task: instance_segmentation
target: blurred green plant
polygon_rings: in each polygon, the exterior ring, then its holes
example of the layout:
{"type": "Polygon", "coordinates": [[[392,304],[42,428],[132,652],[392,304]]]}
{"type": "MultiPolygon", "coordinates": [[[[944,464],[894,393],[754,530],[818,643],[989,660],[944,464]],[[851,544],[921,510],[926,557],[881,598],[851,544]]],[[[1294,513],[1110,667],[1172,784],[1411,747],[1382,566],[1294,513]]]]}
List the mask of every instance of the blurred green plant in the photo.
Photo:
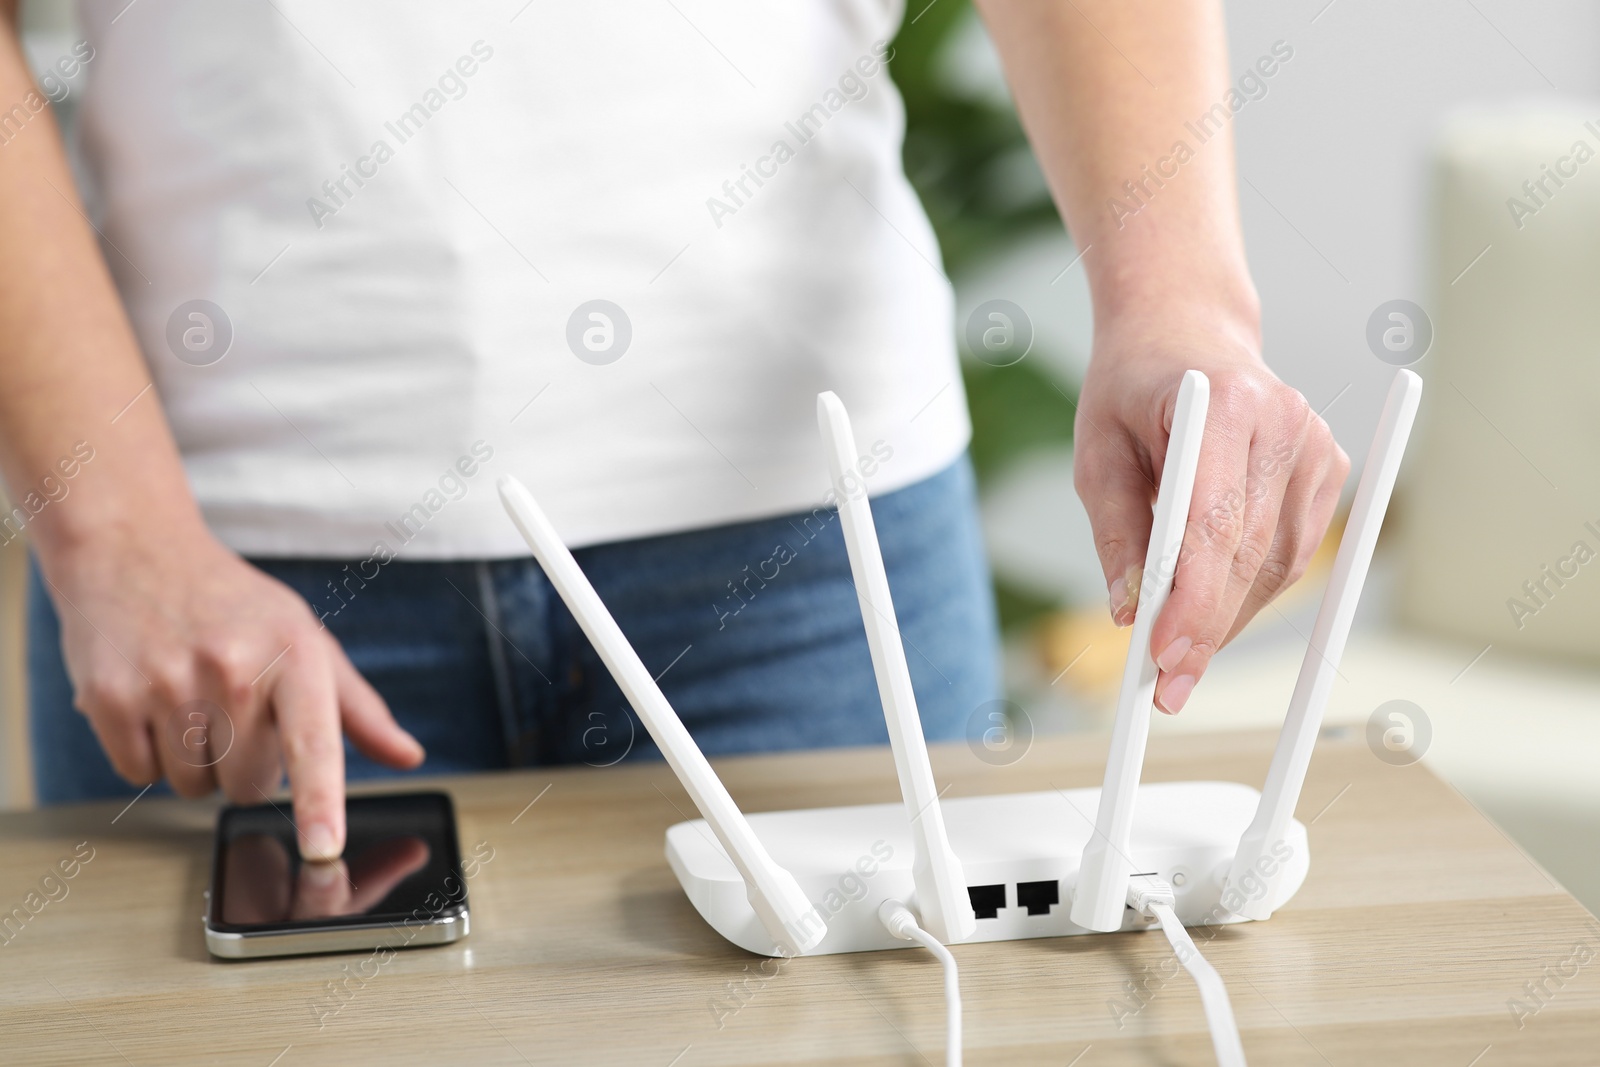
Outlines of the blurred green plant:
{"type": "MultiPolygon", "coordinates": [[[[976,91],[970,81],[952,76],[964,57],[954,49],[975,33],[976,14],[967,0],[935,0],[909,17],[894,42],[890,71],[905,101],[907,120],[903,157],[906,171],[918,192],[938,234],[947,271],[955,278],[1022,236],[1062,225],[1054,205],[1040,182],[1033,196],[1016,196],[1008,179],[1018,166],[1032,166],[1030,149],[1014,109],[1002,95],[976,91]]],[[[927,0],[909,0],[913,6],[927,0]]]]}
{"type": "MultiPolygon", "coordinates": [[[[911,0],[907,18],[895,40],[890,69],[905,102],[907,122],[903,162],[938,235],[947,273],[958,281],[1023,238],[1063,225],[1041,179],[1016,112],[1004,94],[974,91],[971,84],[951,75],[965,54],[955,51],[974,36],[976,15],[968,0],[911,0]],[[1019,173],[1035,180],[1018,182],[1019,173]]],[[[1017,457],[1040,446],[1071,442],[1078,386],[1055,382],[1034,359],[999,368],[964,358],[963,376],[973,423],[972,457],[981,489],[1017,457]]],[[[1058,606],[1054,600],[996,579],[995,592],[1003,629],[1019,626],[1058,606]]]]}

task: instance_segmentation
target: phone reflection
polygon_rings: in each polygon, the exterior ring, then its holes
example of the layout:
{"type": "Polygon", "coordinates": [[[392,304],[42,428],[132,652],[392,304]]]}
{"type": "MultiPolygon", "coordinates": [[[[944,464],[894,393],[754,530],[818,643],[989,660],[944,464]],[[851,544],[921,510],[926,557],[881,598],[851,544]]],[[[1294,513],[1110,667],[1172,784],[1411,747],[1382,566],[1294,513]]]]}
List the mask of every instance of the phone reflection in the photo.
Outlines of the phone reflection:
{"type": "Polygon", "coordinates": [[[345,857],[331,862],[306,863],[292,857],[284,842],[276,836],[258,833],[241,835],[229,842],[224,859],[225,894],[222,919],[227,923],[256,924],[290,920],[318,919],[363,914],[377,907],[403,880],[427,866],[431,853],[425,840],[415,835],[391,837],[369,845],[346,862],[345,857]]]}

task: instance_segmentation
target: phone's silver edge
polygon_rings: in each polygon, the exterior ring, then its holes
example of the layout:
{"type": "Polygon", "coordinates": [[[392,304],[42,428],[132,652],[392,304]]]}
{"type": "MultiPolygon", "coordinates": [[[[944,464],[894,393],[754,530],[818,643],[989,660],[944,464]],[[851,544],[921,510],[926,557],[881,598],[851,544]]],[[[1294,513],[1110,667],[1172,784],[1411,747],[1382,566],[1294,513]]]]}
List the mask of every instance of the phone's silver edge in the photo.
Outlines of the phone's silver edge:
{"type": "Polygon", "coordinates": [[[406,947],[450,943],[468,935],[470,914],[464,906],[458,914],[434,917],[420,924],[384,924],[266,932],[249,934],[217,931],[206,922],[206,943],[209,953],[220,958],[237,959],[406,947]]]}

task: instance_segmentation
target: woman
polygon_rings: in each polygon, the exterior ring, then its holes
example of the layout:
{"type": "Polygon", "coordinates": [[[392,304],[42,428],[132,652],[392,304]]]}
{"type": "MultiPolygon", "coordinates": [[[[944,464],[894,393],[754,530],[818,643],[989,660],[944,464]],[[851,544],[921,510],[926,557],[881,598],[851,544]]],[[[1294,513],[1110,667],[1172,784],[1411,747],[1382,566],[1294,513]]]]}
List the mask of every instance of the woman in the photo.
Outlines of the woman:
{"type": "MultiPolygon", "coordinates": [[[[529,483],[702,745],[711,753],[879,741],[884,733],[836,520],[817,505],[827,487],[812,414],[815,393],[832,388],[851,409],[928,734],[948,738],[997,690],[994,623],[976,525],[950,295],[930,227],[899,165],[903,112],[887,70],[900,7],[867,0],[810,4],[394,5],[176,1],[159,5],[83,4],[86,86],[80,112],[95,224],[81,205],[48,112],[32,117],[0,152],[0,461],[38,560],[31,607],[31,677],[37,780],[47,802],[128,792],[164,777],[178,793],[259,801],[287,770],[306,857],[336,856],[343,846],[343,779],[400,767],[440,771],[642,755],[619,694],[500,511],[490,482],[508,472],[529,483]]],[[[1302,569],[1328,522],[1349,466],[1323,424],[1261,361],[1257,299],[1244,261],[1226,127],[1162,184],[1139,184],[1190,119],[1224,100],[1229,81],[1217,4],[990,0],[982,5],[1039,159],[1080,249],[1094,296],[1096,344],[1077,419],[1077,481],[1092,518],[1114,617],[1129,623],[1172,402],[1182,369],[1206,371],[1214,397],[1184,562],[1154,637],[1161,706],[1179,711],[1214,651],[1302,569]]],[[[0,94],[22,101],[33,91],[13,40],[0,61],[0,94]]]]}

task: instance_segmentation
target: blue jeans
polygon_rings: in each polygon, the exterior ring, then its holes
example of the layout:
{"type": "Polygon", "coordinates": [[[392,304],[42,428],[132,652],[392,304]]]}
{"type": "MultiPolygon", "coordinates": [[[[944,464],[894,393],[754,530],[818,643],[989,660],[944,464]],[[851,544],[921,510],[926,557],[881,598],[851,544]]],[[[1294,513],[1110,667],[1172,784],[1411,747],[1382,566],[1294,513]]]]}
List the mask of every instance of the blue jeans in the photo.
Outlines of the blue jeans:
{"type": "MultiPolygon", "coordinates": [[[[703,750],[709,755],[880,743],[888,739],[836,512],[825,511],[590,547],[575,551],[577,560],[703,750]]],[[[428,750],[422,773],[449,774],[504,767],[581,763],[603,766],[625,759],[659,758],[660,754],[534,560],[389,562],[364,582],[351,560],[257,560],[253,564],[290,586],[311,604],[404,726],[428,750]]],[[[971,466],[965,459],[932,478],[871,501],[925,732],[930,739],[955,739],[982,705],[999,696],[996,619],[978,530],[971,466]]],[[[34,766],[40,799],[47,804],[136,793],[113,772],[84,716],[75,711],[60,648],[58,621],[36,571],[29,587],[29,662],[34,766]]],[[[346,744],[347,776],[352,779],[395,775],[346,744]]]]}

